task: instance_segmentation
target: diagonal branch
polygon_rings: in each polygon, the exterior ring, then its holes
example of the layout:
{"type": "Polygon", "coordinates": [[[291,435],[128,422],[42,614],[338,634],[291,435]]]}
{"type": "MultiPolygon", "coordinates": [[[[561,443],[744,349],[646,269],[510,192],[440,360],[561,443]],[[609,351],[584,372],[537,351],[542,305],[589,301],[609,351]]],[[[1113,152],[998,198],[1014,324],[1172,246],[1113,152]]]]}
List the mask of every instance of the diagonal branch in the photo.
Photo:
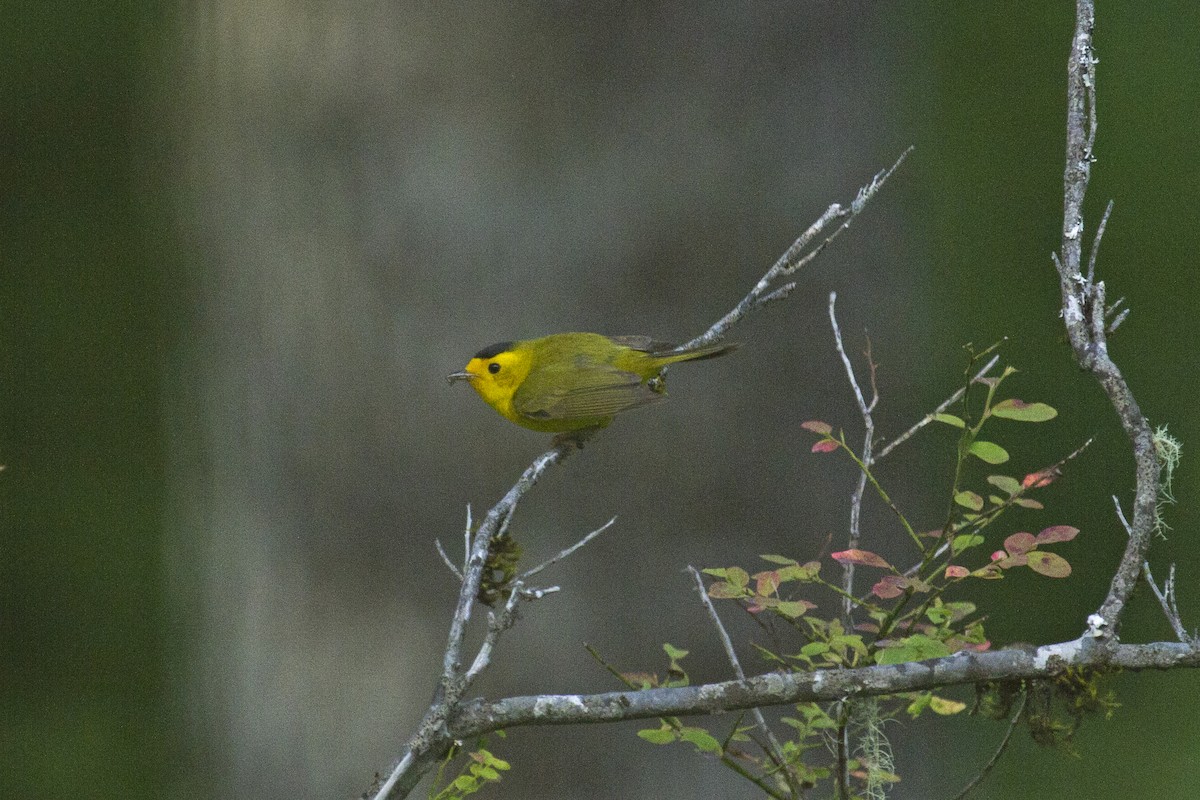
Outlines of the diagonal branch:
{"type": "MultiPolygon", "coordinates": [[[[1082,246],[1084,227],[1083,206],[1089,182],[1096,128],[1096,60],[1093,49],[1094,0],[1077,0],[1075,29],[1068,66],[1066,161],[1064,173],[1064,214],[1061,253],[1054,256],[1062,298],[1062,314],[1067,335],[1080,365],[1092,373],[1108,396],[1131,442],[1136,466],[1136,488],[1127,547],[1113,577],[1107,596],[1089,623],[1095,636],[1115,635],[1121,613],[1134,588],[1154,530],[1160,469],[1150,426],[1119,369],[1109,356],[1105,320],[1105,284],[1093,280],[1093,265],[1084,276],[1082,246]]],[[[1098,230],[1092,252],[1098,248],[1102,231],[1098,230]]]]}

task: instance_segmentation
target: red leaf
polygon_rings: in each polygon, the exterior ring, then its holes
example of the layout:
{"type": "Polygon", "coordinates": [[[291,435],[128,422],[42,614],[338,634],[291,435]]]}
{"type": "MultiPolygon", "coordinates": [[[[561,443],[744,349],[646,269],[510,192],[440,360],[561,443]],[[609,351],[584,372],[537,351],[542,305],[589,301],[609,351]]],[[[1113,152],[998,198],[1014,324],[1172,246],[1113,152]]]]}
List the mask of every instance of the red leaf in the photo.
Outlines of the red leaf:
{"type": "Polygon", "coordinates": [[[968,576],[969,572],[965,567],[957,565],[951,565],[946,567],[945,576],[947,579],[958,578],[964,578],[968,576]]]}
{"type": "Polygon", "coordinates": [[[1042,544],[1056,542],[1063,542],[1072,540],[1080,532],[1077,528],[1070,526],[1061,525],[1044,528],[1036,537],[1037,544],[1042,544]]]}
{"type": "Polygon", "coordinates": [[[829,424],[821,421],[813,420],[801,423],[801,428],[823,436],[827,436],[831,434],[832,428],[829,424]]]}
{"type": "Polygon", "coordinates": [[[891,565],[884,559],[873,552],[857,549],[848,549],[850,550],[832,553],[831,556],[834,560],[844,564],[851,563],[859,565],[877,567],[887,569],[893,569],[891,565]]]}
{"type": "Polygon", "coordinates": [[[992,553],[990,557],[993,562],[998,561],[1008,556],[1004,550],[997,550],[992,553]]]}
{"type": "Polygon", "coordinates": [[[1048,485],[1054,482],[1061,474],[1059,470],[1053,466],[1033,473],[1028,474],[1023,478],[1022,483],[1023,487],[1028,488],[1040,488],[1048,485]]]}
{"type": "Polygon", "coordinates": [[[1013,556],[1018,556],[1034,549],[1038,543],[1032,534],[1025,532],[1019,532],[1011,535],[1004,540],[1005,547],[1008,553],[1013,556]]]}
{"type": "Polygon", "coordinates": [[[902,594],[904,589],[909,585],[908,579],[903,576],[897,575],[886,575],[872,587],[872,593],[882,599],[892,599],[902,594]]]}
{"type": "Polygon", "coordinates": [[[834,451],[838,449],[839,445],[836,440],[829,439],[825,439],[812,444],[811,451],[815,453],[826,453],[834,451]]]}

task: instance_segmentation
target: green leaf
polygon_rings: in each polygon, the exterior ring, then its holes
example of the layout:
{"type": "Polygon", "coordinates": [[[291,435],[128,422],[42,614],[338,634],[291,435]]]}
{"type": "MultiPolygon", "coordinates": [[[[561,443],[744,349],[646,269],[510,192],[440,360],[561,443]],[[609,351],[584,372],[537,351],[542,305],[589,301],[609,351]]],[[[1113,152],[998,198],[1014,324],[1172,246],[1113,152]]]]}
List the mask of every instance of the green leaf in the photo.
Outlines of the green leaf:
{"type": "Polygon", "coordinates": [[[1009,495],[1013,495],[1020,491],[1021,487],[1020,483],[1014,478],[1006,475],[991,475],[986,478],[987,482],[1009,495]]]}
{"type": "Polygon", "coordinates": [[[974,511],[978,511],[982,510],[984,503],[983,498],[979,495],[970,491],[961,491],[954,495],[954,501],[959,505],[974,511]]]}
{"type": "Polygon", "coordinates": [[[704,574],[723,579],[727,578],[727,569],[723,568],[704,568],[700,570],[704,574]]]}
{"type": "Polygon", "coordinates": [[[917,695],[909,705],[906,710],[909,715],[915,719],[928,707],[932,698],[932,694],[924,692],[917,695]]]}
{"type": "Polygon", "coordinates": [[[637,735],[647,741],[654,744],[669,744],[675,742],[679,736],[673,728],[664,724],[658,729],[645,729],[637,731],[637,735]]]}
{"type": "Polygon", "coordinates": [[[1057,411],[1052,407],[1044,403],[1037,402],[1029,403],[1014,398],[1001,401],[992,407],[991,412],[994,416],[1022,422],[1042,422],[1050,420],[1057,416],[1057,411]]]}
{"type": "Polygon", "coordinates": [[[814,605],[806,601],[782,601],[777,605],[776,610],[784,616],[793,619],[802,615],[814,605]]]}
{"type": "Polygon", "coordinates": [[[665,653],[667,654],[671,661],[676,661],[685,657],[689,654],[689,651],[678,648],[668,643],[664,643],[662,647],[665,653]]]}
{"type": "Polygon", "coordinates": [[[710,585],[708,589],[708,596],[714,599],[736,599],[744,596],[748,593],[744,587],[736,587],[725,581],[720,581],[710,585]]]}
{"type": "Polygon", "coordinates": [[[938,413],[933,415],[932,420],[944,423],[960,429],[965,429],[966,425],[964,420],[957,416],[946,413],[938,413]]]}
{"type": "Polygon", "coordinates": [[[940,715],[951,715],[959,713],[966,708],[966,704],[961,702],[935,696],[931,696],[930,703],[929,703],[931,710],[940,715]]]}
{"type": "Polygon", "coordinates": [[[826,653],[830,650],[830,646],[824,642],[812,642],[803,646],[800,651],[801,654],[808,657],[812,657],[826,653]]]}
{"type": "Polygon", "coordinates": [[[722,749],[719,741],[710,734],[704,729],[696,727],[685,727],[679,732],[680,738],[693,744],[699,750],[703,752],[716,753],[720,753],[722,749]]]}
{"type": "Polygon", "coordinates": [[[750,578],[749,574],[743,569],[739,567],[731,567],[726,570],[726,580],[731,584],[738,587],[745,587],[749,584],[750,578]]]}
{"type": "Polygon", "coordinates": [[[951,544],[951,550],[952,554],[956,555],[967,549],[980,545],[985,541],[983,535],[973,534],[964,534],[953,537],[951,544]]]}
{"type": "Polygon", "coordinates": [[[899,640],[892,646],[879,651],[876,655],[876,662],[881,665],[902,663],[942,657],[950,655],[950,650],[945,643],[922,634],[916,634],[899,640]]]}
{"type": "Polygon", "coordinates": [[[794,566],[800,563],[793,559],[778,555],[769,555],[761,555],[760,558],[771,563],[788,566],[789,565],[794,566]]]}
{"type": "Polygon", "coordinates": [[[994,443],[981,440],[976,440],[969,446],[969,452],[989,464],[995,465],[1003,463],[1009,460],[1009,455],[1005,449],[994,443]]]}
{"type": "Polygon", "coordinates": [[[1015,504],[1022,507],[1031,509],[1040,510],[1044,508],[1044,505],[1040,502],[1031,498],[1021,497],[1014,500],[1015,504]]]}
{"type": "Polygon", "coordinates": [[[1071,572],[1071,566],[1066,560],[1054,553],[1043,551],[1032,551],[1027,554],[1028,565],[1031,569],[1045,576],[1055,578],[1063,578],[1069,576],[1071,572]]]}

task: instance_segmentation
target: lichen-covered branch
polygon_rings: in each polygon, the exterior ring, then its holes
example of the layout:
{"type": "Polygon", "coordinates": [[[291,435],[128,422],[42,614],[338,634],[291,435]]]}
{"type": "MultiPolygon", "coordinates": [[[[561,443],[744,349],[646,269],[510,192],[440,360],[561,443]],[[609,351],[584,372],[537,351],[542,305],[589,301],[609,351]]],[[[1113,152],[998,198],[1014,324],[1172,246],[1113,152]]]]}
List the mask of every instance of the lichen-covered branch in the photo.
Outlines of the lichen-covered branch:
{"type": "Polygon", "coordinates": [[[850,669],[787,673],[774,672],[740,680],[694,686],[604,693],[591,695],[549,695],[513,697],[493,702],[477,700],[465,704],[448,722],[454,735],[464,739],[494,730],[530,725],[588,724],[657,717],[714,714],[757,707],[812,702],[827,702],[849,697],[875,696],[994,681],[1052,678],[1067,669],[1119,669],[1127,671],[1200,667],[1200,649],[1187,644],[1165,642],[1135,645],[1115,644],[1110,648],[1089,647],[1086,638],[1040,647],[1035,650],[1009,649],[981,652],[962,651],[954,655],[925,661],[850,669]]]}
{"type": "MultiPolygon", "coordinates": [[[[1160,468],[1150,427],[1122,374],[1109,355],[1107,345],[1105,283],[1094,280],[1095,260],[1090,260],[1087,276],[1083,273],[1084,203],[1089,181],[1096,131],[1096,59],[1093,48],[1094,6],[1092,0],[1077,0],[1075,29],[1068,66],[1066,161],[1064,173],[1064,214],[1061,251],[1053,258],[1059,275],[1062,300],[1062,315],[1069,341],[1081,366],[1092,373],[1107,395],[1132,444],[1136,467],[1136,486],[1127,547],[1113,577],[1107,597],[1094,615],[1091,628],[1098,637],[1115,636],[1120,615],[1134,588],[1154,531],[1160,468]]],[[[1100,245],[1100,228],[1093,244],[1093,255],[1100,245]]]]}

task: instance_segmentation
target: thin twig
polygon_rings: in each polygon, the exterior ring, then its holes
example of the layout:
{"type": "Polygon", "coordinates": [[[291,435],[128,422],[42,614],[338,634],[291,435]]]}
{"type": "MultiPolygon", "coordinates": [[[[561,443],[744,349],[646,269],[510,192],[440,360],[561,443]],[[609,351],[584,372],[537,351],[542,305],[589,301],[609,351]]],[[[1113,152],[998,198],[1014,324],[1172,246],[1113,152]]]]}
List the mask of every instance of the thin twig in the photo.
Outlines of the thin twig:
{"type": "Polygon", "coordinates": [[[466,507],[466,522],[464,528],[464,555],[463,570],[465,570],[467,562],[469,559],[471,551],[472,527],[473,527],[472,512],[472,508],[469,502],[466,507]]]}
{"type": "Polygon", "coordinates": [[[556,555],[542,563],[528,570],[520,576],[520,580],[526,580],[558,562],[568,557],[605,531],[615,523],[617,517],[615,516],[603,525],[589,533],[579,541],[561,551],[556,555]]]}
{"type": "MultiPolygon", "coordinates": [[[[880,450],[873,460],[878,462],[898,446],[910,438],[923,427],[933,421],[937,415],[942,413],[961,398],[966,388],[960,387],[957,391],[948,397],[933,410],[906,431],[880,450]]],[[[972,383],[977,381],[986,376],[989,371],[999,362],[999,356],[995,355],[971,379],[972,383]]]]}
{"type": "Polygon", "coordinates": [[[439,539],[435,539],[435,546],[443,561],[451,572],[461,583],[463,576],[459,569],[454,565],[445,551],[439,539]]]}
{"type": "Polygon", "coordinates": [[[777,279],[794,273],[812,261],[841,233],[848,228],[857,216],[914,149],[911,145],[898,158],[891,167],[876,174],[869,183],[860,189],[848,208],[834,203],[784,252],[743,299],[704,333],[683,345],[678,349],[690,349],[711,343],[723,338],[730,328],[750,313],[791,291],[795,284],[778,287],[772,286],[777,279]],[[809,251],[805,252],[830,223],[842,219],[841,224],[809,251]]]}
{"type": "Polygon", "coordinates": [[[517,605],[523,596],[523,584],[519,579],[511,584],[509,596],[502,611],[498,616],[493,612],[488,613],[488,629],[483,642],[471,666],[465,674],[465,680],[469,685],[490,663],[492,653],[501,635],[515,622],[517,605]]]}
{"type": "MultiPolygon", "coordinates": [[[[705,589],[700,572],[693,565],[688,565],[687,569],[691,574],[695,582],[697,591],[716,630],[733,669],[739,680],[745,680],[746,676],[737,655],[731,639],[705,589]]],[[[773,761],[781,767],[781,772],[794,794],[798,796],[801,790],[796,784],[791,771],[787,767],[782,747],[767,723],[760,709],[756,707],[750,710],[759,728],[767,741],[767,749],[773,761]]]]}
{"type": "Polygon", "coordinates": [[[952,800],[961,800],[981,784],[996,765],[1008,746],[1012,736],[1023,715],[1027,697],[1027,691],[1023,688],[1017,708],[997,749],[989,761],[980,771],[952,800]]]}
{"type": "MultiPolygon", "coordinates": [[[[1175,564],[1170,564],[1168,577],[1161,590],[1155,582],[1148,559],[1142,561],[1142,574],[1158,601],[1169,623],[1173,629],[1179,641],[1185,643],[1193,643],[1193,639],[1187,632],[1178,610],[1175,592],[1175,564]]],[[[1132,530],[1117,496],[1113,494],[1112,499],[1119,519],[1127,534],[1132,536],[1132,530]]]]}
{"type": "MultiPolygon", "coordinates": [[[[845,349],[836,316],[836,292],[830,292],[828,310],[836,348],[841,359],[849,382],[853,390],[864,424],[864,435],[861,458],[864,468],[860,473],[859,479],[851,498],[848,549],[855,549],[859,547],[862,502],[868,480],[867,470],[873,462],[873,449],[875,429],[872,411],[878,400],[878,390],[874,390],[872,401],[867,402],[859,384],[851,361],[845,349]]],[[[854,591],[855,564],[847,561],[843,566],[843,617],[850,623],[854,607],[853,595],[854,591]]],[[[875,368],[872,362],[871,371],[873,389],[875,368]]]]}
{"type": "Polygon", "coordinates": [[[1095,235],[1089,256],[1087,280],[1089,284],[1094,282],[1095,269],[1099,250],[1109,217],[1114,207],[1114,201],[1110,200],[1103,214],[1095,235]]]}

